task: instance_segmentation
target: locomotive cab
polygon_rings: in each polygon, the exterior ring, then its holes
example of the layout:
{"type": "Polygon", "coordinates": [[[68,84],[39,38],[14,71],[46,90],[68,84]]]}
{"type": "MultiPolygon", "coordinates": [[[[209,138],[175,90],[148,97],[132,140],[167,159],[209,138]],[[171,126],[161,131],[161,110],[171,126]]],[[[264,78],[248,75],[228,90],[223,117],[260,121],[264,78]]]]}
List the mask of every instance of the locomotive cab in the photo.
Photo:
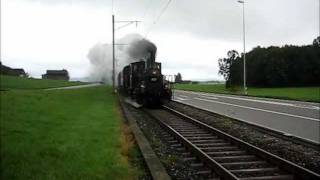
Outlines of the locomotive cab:
{"type": "Polygon", "coordinates": [[[140,92],[141,84],[144,78],[145,64],[144,60],[139,62],[137,62],[131,63],[131,67],[130,70],[131,70],[130,74],[130,78],[129,83],[130,81],[129,88],[130,94],[133,98],[137,98],[141,94],[140,92]]]}

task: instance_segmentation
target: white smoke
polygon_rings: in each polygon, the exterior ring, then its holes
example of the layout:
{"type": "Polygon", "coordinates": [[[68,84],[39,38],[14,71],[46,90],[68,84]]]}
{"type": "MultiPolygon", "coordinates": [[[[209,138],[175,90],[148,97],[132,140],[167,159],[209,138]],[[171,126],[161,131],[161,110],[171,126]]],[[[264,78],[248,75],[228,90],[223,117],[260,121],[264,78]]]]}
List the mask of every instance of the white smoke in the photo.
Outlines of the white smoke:
{"type": "MultiPolygon", "coordinates": [[[[138,61],[142,58],[146,56],[147,54],[146,48],[152,47],[156,49],[155,45],[138,34],[129,34],[124,37],[116,41],[115,52],[116,63],[115,66],[116,76],[123,68],[125,66],[132,62],[138,61]],[[139,52],[137,57],[137,53],[133,56],[131,52],[139,52]],[[145,53],[140,53],[141,52],[145,53]]],[[[87,56],[91,63],[90,72],[88,79],[90,81],[102,81],[108,84],[112,84],[112,44],[107,44],[98,43],[92,47],[89,51],[87,56]]]]}

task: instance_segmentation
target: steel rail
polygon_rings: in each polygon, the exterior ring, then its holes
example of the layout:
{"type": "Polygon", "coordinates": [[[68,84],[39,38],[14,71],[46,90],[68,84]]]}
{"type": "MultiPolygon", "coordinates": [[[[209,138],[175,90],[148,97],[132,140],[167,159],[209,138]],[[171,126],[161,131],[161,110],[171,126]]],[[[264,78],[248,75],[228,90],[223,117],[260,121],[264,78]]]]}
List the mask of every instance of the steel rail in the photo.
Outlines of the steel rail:
{"type": "Polygon", "coordinates": [[[215,169],[216,173],[228,179],[233,180],[238,180],[238,178],[213,159],[203,151],[199,148],[197,147],[191,142],[178,132],[169,125],[163,121],[147,111],[144,112],[146,112],[152,117],[157,120],[159,121],[160,125],[164,128],[175,137],[180,140],[181,143],[185,145],[188,149],[194,153],[211,168],[215,169]]]}
{"type": "Polygon", "coordinates": [[[260,131],[264,133],[269,134],[273,136],[277,137],[281,139],[289,141],[309,147],[315,149],[320,150],[320,143],[316,143],[316,142],[301,138],[296,136],[290,135],[280,131],[257,124],[249,122],[239,119],[237,119],[227,115],[219,114],[215,112],[209,110],[209,109],[197,107],[197,106],[190,104],[183,103],[178,101],[172,100],[173,102],[192,108],[198,109],[207,113],[211,114],[215,114],[220,116],[223,117],[229,118],[238,122],[239,123],[246,125],[247,125],[260,131]]]}
{"type": "MultiPolygon", "coordinates": [[[[307,169],[300,166],[268,152],[262,149],[252,145],[239,139],[221,131],[200,121],[182,113],[169,107],[163,105],[163,108],[171,113],[176,115],[189,122],[216,134],[218,136],[223,139],[225,139],[234,144],[245,149],[249,152],[253,154],[262,159],[266,160],[272,164],[277,166],[290,173],[295,176],[295,179],[320,179],[320,175],[307,169]]],[[[227,178],[231,178],[230,173],[222,172],[223,171],[229,171],[211,158],[210,156],[206,155],[201,155],[204,152],[200,149],[196,147],[190,142],[185,142],[186,145],[190,143],[193,145],[188,145],[189,147],[193,147],[193,151],[201,151],[200,155],[205,158],[207,158],[206,162],[213,160],[211,163],[213,168],[217,171],[217,173],[223,177],[227,178]]],[[[177,132],[168,125],[164,125],[168,127],[173,132],[177,132]]],[[[177,135],[178,137],[185,141],[186,138],[181,137],[180,138],[181,134],[177,135]]],[[[165,123],[162,120],[161,123],[165,123]]]]}

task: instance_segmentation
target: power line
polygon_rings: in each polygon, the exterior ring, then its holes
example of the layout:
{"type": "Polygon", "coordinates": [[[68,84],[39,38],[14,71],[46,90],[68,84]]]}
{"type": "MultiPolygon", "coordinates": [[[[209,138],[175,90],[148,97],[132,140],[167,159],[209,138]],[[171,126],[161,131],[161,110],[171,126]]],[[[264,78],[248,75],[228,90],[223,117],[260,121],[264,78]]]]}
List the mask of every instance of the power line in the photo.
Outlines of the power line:
{"type": "Polygon", "coordinates": [[[112,15],[112,84],[114,92],[113,90],[114,93],[115,91],[115,45],[128,45],[126,44],[115,44],[115,30],[118,30],[127,26],[131,24],[136,23],[136,27],[140,21],[115,21],[115,17],[113,13],[112,15]],[[115,28],[115,23],[127,23],[121,26],[116,29],[115,28]]]}
{"type": "Polygon", "coordinates": [[[149,0],[149,2],[147,6],[145,11],[144,12],[142,16],[142,19],[144,19],[151,6],[152,2],[152,0],[149,0]]]}
{"type": "MultiPolygon", "coordinates": [[[[137,27],[139,22],[142,22],[140,21],[122,21],[127,23],[127,24],[121,26],[115,29],[116,30],[118,30],[130,25],[131,24],[136,23],[136,27],[137,27]]],[[[117,21],[120,22],[121,22],[121,21],[117,21]]]]}
{"type": "Polygon", "coordinates": [[[149,29],[145,34],[145,39],[150,32],[152,28],[159,20],[164,13],[167,9],[168,8],[170,3],[171,3],[172,0],[169,0],[161,11],[157,18],[155,20],[151,25],[149,29]]]}
{"type": "Polygon", "coordinates": [[[157,18],[154,22],[153,24],[156,24],[164,12],[165,12],[172,0],[169,0],[162,10],[157,18]]]}
{"type": "Polygon", "coordinates": [[[113,1],[115,0],[112,0],[111,6],[112,8],[112,14],[114,14],[113,9],[113,1]]]}

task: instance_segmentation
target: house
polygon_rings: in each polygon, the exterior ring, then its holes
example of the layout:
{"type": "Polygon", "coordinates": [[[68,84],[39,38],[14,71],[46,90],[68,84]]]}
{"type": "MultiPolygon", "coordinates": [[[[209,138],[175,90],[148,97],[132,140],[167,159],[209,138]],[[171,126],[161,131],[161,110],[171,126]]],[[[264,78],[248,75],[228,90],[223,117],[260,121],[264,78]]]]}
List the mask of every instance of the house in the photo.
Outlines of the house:
{"type": "Polygon", "coordinates": [[[1,70],[1,74],[5,75],[18,76],[23,77],[27,77],[27,75],[25,71],[23,70],[25,69],[19,68],[11,68],[7,66],[3,65],[0,61],[1,70]]]}
{"type": "Polygon", "coordinates": [[[46,79],[61,80],[69,80],[69,74],[67,70],[63,69],[61,70],[48,70],[45,72],[47,73],[42,75],[42,79],[46,79]]]}
{"type": "Polygon", "coordinates": [[[185,84],[190,84],[194,83],[190,80],[183,80],[178,83],[185,84]]]}

